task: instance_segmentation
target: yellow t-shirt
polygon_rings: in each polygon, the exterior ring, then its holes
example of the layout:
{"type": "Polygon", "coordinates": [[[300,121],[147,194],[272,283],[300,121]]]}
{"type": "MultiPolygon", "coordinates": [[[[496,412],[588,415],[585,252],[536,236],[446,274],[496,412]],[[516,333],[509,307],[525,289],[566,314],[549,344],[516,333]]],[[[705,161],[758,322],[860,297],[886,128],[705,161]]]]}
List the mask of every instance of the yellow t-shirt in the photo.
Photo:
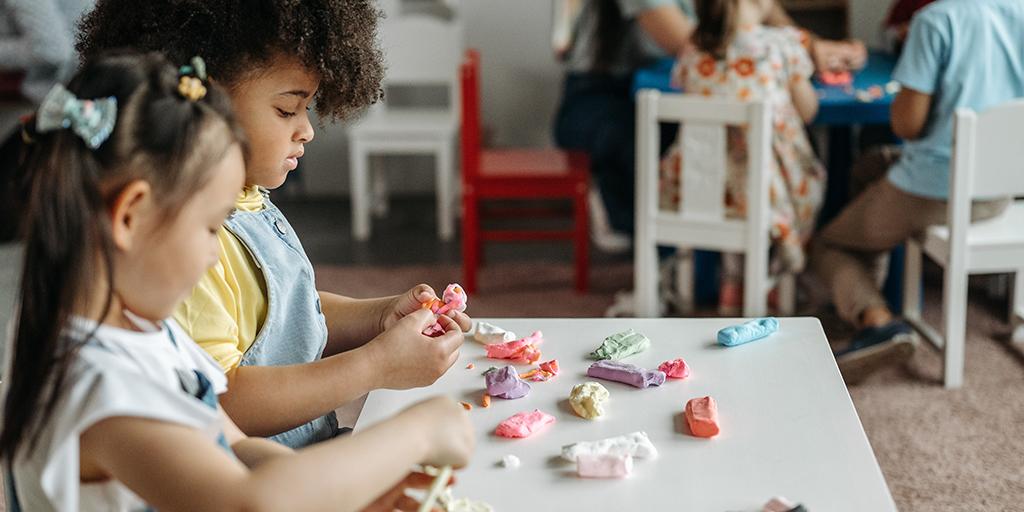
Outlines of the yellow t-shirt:
{"type": "MultiPolygon", "coordinates": [[[[256,265],[250,252],[234,234],[223,227],[218,232],[220,251],[218,262],[209,269],[187,298],[175,311],[174,318],[195,341],[218,362],[226,373],[239,365],[245,352],[253,343],[266,318],[268,305],[266,285],[261,271],[256,265]]],[[[263,197],[259,189],[255,186],[244,189],[236,203],[237,210],[249,212],[259,211],[264,208],[263,197]]]]}

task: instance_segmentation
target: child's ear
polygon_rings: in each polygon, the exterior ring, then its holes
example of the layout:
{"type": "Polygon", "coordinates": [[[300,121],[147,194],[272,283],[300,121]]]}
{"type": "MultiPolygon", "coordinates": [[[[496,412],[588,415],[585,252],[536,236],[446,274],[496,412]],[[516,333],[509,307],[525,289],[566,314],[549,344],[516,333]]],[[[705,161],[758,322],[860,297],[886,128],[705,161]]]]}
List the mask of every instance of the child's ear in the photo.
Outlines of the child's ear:
{"type": "Polygon", "coordinates": [[[144,218],[151,215],[154,205],[151,186],[146,180],[135,180],[123,187],[114,200],[110,208],[111,224],[111,237],[116,248],[122,251],[129,251],[137,241],[144,218]]]}

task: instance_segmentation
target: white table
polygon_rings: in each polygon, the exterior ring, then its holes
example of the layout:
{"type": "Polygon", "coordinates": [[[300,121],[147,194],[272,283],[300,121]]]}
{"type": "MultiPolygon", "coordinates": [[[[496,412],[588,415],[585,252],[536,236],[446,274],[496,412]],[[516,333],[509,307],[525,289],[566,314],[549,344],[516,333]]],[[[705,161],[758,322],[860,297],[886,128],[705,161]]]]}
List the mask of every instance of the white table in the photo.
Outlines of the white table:
{"type": "Polygon", "coordinates": [[[357,421],[357,430],[389,416],[415,401],[441,393],[475,405],[470,413],[478,437],[477,448],[469,467],[459,473],[454,495],[488,502],[500,511],[555,510],[651,510],[754,511],[775,494],[803,504],[812,512],[895,511],[895,506],[837,367],[819,321],[812,318],[785,318],[774,336],[734,348],[721,348],[714,341],[718,329],[738,322],[724,319],[484,319],[524,336],[535,330],[543,330],[542,361],[558,358],[562,373],[549,382],[533,383],[530,395],[518,400],[493,399],[490,409],[479,405],[485,382],[481,372],[491,366],[503,366],[503,361],[486,359],[484,348],[467,338],[459,362],[430,388],[405,391],[372,391],[357,421]],[[607,415],[593,422],[573,415],[567,399],[572,386],[586,380],[587,356],[607,335],[632,327],[652,339],[650,350],[623,360],[649,369],[668,359],[683,357],[693,370],[690,378],[643,390],[614,382],[600,381],[611,393],[607,415]],[[575,477],[575,466],[558,458],[562,445],[639,431],[646,431],[661,454],[656,460],[635,459],[633,475],[625,480],[588,480],[575,477]],[[682,413],[687,399],[711,394],[718,403],[722,433],[711,440],[689,436],[682,413]],[[496,424],[515,413],[536,408],[554,415],[558,422],[527,439],[509,440],[493,435],[496,424]],[[495,464],[507,453],[523,460],[520,469],[504,469],[495,464]],[[472,361],[474,370],[464,369],[472,361]]]}

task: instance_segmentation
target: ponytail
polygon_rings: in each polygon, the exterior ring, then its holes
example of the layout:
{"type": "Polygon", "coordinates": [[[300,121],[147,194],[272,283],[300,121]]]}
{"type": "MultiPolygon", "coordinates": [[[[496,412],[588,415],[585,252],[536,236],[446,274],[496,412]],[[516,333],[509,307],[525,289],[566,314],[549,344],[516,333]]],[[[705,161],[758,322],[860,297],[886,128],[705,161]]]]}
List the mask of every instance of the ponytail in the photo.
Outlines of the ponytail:
{"type": "Polygon", "coordinates": [[[693,37],[694,44],[698,49],[719,59],[724,58],[726,49],[736,30],[735,23],[738,7],[737,0],[696,0],[695,4],[698,21],[693,37]]]}

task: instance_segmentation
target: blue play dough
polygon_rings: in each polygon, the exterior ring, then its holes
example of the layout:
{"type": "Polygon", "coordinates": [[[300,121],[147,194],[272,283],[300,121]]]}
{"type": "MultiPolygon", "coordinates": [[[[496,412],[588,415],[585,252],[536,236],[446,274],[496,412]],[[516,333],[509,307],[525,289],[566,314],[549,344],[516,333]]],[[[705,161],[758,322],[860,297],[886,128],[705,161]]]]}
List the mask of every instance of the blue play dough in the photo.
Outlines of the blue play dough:
{"type": "Polygon", "coordinates": [[[723,346],[730,347],[737,346],[766,337],[776,332],[779,327],[779,321],[771,316],[724,328],[719,331],[717,337],[718,343],[723,346]]]}

